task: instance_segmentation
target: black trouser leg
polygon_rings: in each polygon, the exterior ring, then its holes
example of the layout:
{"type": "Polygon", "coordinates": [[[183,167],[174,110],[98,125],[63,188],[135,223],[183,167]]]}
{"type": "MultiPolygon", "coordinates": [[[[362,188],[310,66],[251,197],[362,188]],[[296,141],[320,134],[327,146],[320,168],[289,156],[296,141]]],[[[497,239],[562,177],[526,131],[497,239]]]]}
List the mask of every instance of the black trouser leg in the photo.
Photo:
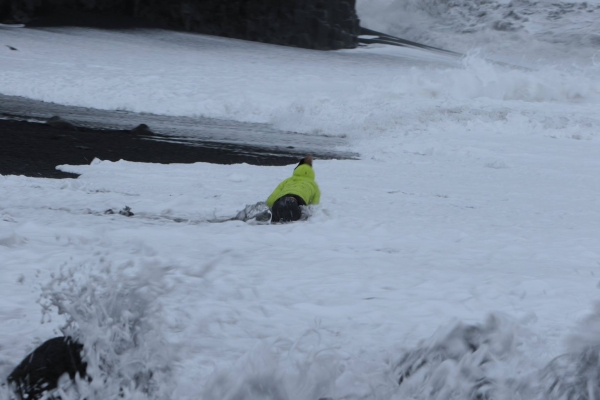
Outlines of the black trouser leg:
{"type": "Polygon", "coordinates": [[[272,222],[287,222],[296,221],[300,219],[302,215],[302,211],[300,205],[298,201],[295,197],[289,196],[284,196],[279,199],[273,204],[272,211],[272,222]]]}

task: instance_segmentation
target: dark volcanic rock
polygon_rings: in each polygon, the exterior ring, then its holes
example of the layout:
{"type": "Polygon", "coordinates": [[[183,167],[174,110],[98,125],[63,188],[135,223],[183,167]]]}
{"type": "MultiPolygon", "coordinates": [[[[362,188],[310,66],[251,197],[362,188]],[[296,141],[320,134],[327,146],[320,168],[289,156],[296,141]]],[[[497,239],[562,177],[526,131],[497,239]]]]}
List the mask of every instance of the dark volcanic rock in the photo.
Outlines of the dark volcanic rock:
{"type": "Polygon", "coordinates": [[[118,212],[119,214],[127,217],[131,217],[135,215],[131,210],[131,208],[127,206],[126,206],[118,212]]]}
{"type": "Polygon", "coordinates": [[[7,379],[9,386],[20,399],[36,400],[41,398],[45,392],[56,388],[60,377],[67,373],[72,380],[78,374],[83,379],[86,375],[87,364],[82,361],[81,353],[84,347],[69,337],[58,337],[46,341],[25,358],[12,372],[7,379]]]}
{"type": "Polygon", "coordinates": [[[276,44],[324,50],[356,47],[360,27],[355,8],[355,0],[158,0],[25,0],[0,0],[0,21],[7,19],[23,22],[28,22],[37,17],[75,10],[87,11],[100,14],[135,18],[169,28],[276,44]]]}
{"type": "Polygon", "coordinates": [[[140,124],[131,130],[131,133],[140,134],[153,134],[153,133],[148,126],[149,125],[144,124],[140,124]]]}
{"type": "Polygon", "coordinates": [[[269,149],[262,152],[253,147],[226,145],[220,147],[211,142],[194,142],[193,146],[180,143],[170,143],[171,137],[165,137],[146,132],[137,133],[127,130],[101,130],[82,127],[76,132],[38,123],[0,119],[0,175],[23,175],[33,177],[60,178],[74,178],[78,176],[56,170],[56,165],[89,165],[94,158],[113,161],[124,160],[138,162],[163,163],[186,163],[205,162],[223,164],[248,163],[254,165],[287,165],[297,162],[298,156],[290,153],[273,154],[273,150],[269,149]],[[147,140],[153,138],[157,140],[147,140]]]}
{"type": "Polygon", "coordinates": [[[73,124],[63,119],[59,116],[52,116],[46,123],[46,124],[55,128],[61,129],[63,130],[75,132],[79,129],[73,124]]]}

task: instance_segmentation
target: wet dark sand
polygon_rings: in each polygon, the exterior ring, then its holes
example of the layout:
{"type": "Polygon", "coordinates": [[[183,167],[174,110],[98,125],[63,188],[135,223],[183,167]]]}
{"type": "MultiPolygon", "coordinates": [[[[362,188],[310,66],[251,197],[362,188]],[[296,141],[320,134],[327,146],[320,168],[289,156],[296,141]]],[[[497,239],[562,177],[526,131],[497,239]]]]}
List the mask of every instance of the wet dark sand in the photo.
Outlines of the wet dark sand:
{"type": "Polygon", "coordinates": [[[88,164],[95,158],[113,161],[124,160],[137,162],[158,163],[187,163],[204,162],[222,164],[246,163],[256,165],[287,165],[298,162],[299,156],[290,154],[257,153],[256,149],[245,149],[244,146],[219,144],[217,148],[214,143],[196,143],[195,146],[159,141],[173,139],[159,135],[134,133],[126,130],[103,130],[80,128],[76,130],[52,127],[45,124],[10,120],[0,120],[0,175],[23,175],[31,177],[58,178],[72,178],[78,175],[58,171],[55,167],[64,164],[79,165],[88,164]]]}

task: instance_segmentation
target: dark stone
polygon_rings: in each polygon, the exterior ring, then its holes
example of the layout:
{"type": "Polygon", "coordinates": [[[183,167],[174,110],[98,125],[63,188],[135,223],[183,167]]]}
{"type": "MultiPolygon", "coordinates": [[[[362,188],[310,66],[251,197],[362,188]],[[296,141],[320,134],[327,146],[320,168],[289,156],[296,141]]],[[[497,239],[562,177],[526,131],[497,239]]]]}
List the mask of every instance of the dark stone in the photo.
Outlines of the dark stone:
{"type": "MultiPolygon", "coordinates": [[[[163,27],[202,33],[269,43],[327,50],[331,49],[354,48],[358,45],[359,21],[356,13],[354,0],[155,0],[40,0],[0,0],[0,20],[7,19],[25,23],[51,15],[61,15],[68,14],[74,10],[90,12],[98,15],[126,17],[134,18],[163,27]],[[307,35],[308,41],[304,39],[298,40],[303,35],[307,35]]],[[[70,23],[64,20],[64,24],[82,26],[78,18],[70,23]]]]}
{"type": "Polygon", "coordinates": [[[78,128],[73,124],[63,119],[59,116],[52,116],[46,123],[47,125],[63,130],[77,132],[78,128]]]}
{"type": "Polygon", "coordinates": [[[42,398],[45,392],[56,388],[60,377],[67,373],[70,379],[75,379],[77,374],[82,378],[86,377],[87,364],[82,361],[81,353],[84,346],[69,337],[56,337],[45,342],[28,355],[12,372],[7,379],[10,388],[19,399],[36,400],[42,398]]]}
{"type": "Polygon", "coordinates": [[[126,206],[117,213],[123,216],[130,217],[131,217],[135,215],[131,210],[131,208],[127,206],[126,206]]]}
{"type": "Polygon", "coordinates": [[[149,125],[144,124],[140,124],[131,130],[130,132],[136,134],[153,134],[153,133],[148,126],[149,125]]]}

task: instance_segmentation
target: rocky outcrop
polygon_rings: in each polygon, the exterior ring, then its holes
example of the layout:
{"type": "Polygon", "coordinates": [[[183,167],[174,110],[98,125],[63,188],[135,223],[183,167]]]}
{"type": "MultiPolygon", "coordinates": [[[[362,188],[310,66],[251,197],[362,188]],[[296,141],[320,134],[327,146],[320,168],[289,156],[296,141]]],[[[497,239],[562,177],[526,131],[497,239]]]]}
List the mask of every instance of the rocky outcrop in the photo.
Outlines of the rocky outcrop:
{"type": "MultiPolygon", "coordinates": [[[[79,375],[81,379],[86,377],[87,364],[82,359],[83,345],[69,337],[56,337],[45,342],[28,355],[12,372],[6,379],[9,387],[19,399],[36,400],[46,398],[45,394],[58,387],[60,378],[67,373],[72,381],[79,375]]],[[[51,399],[59,398],[50,396],[51,399]]]]}
{"type": "Polygon", "coordinates": [[[160,0],[0,0],[0,19],[11,19],[17,22],[24,22],[35,17],[66,9],[73,9],[89,11],[96,13],[134,17],[144,21],[151,22],[170,28],[215,35],[304,48],[324,50],[356,47],[359,30],[359,21],[355,9],[355,0],[160,0]]]}

